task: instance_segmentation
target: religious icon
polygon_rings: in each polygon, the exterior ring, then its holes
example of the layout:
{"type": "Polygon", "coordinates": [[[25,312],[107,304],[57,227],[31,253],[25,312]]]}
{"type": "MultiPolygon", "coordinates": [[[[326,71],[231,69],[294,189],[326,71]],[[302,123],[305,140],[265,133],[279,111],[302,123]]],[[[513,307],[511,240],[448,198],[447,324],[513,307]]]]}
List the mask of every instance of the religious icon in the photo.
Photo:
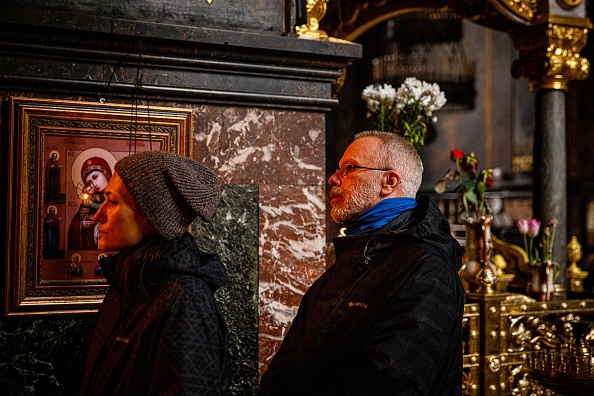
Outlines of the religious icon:
{"type": "Polygon", "coordinates": [[[81,177],[75,184],[79,190],[81,200],[78,211],[74,216],[70,224],[68,234],[68,250],[98,250],[98,245],[99,235],[98,228],[99,224],[94,221],[93,217],[105,199],[104,191],[112,176],[112,167],[106,158],[115,164],[115,159],[111,154],[104,150],[95,148],[86,150],[78,156],[73,167],[73,184],[75,178],[81,177]],[[80,173],[77,173],[76,169],[80,169],[80,173]],[[93,156],[99,154],[103,156],[93,156]]]}
{"type": "Polygon", "coordinates": [[[99,306],[108,287],[100,267],[95,271],[99,253],[115,254],[98,250],[98,224],[92,220],[105,199],[105,186],[115,171],[115,162],[133,152],[153,150],[170,151],[191,157],[192,144],[193,110],[189,108],[152,108],[137,106],[88,102],[9,96],[7,100],[7,114],[19,115],[7,118],[6,164],[10,171],[4,193],[7,206],[13,209],[6,213],[7,229],[5,233],[10,246],[6,251],[5,263],[7,292],[3,303],[5,315],[63,314],[67,312],[88,313],[99,306]],[[134,135],[130,134],[130,112],[139,115],[134,120],[134,135]]]}

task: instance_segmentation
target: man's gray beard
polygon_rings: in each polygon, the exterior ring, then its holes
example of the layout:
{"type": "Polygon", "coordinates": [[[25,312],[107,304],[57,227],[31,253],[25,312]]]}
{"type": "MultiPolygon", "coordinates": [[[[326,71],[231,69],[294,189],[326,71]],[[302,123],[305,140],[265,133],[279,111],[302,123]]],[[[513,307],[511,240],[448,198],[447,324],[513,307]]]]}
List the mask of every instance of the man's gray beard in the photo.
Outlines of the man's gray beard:
{"type": "Polygon", "coordinates": [[[334,206],[331,210],[331,218],[337,223],[343,223],[355,217],[368,209],[375,200],[377,196],[374,192],[374,189],[379,182],[377,179],[372,178],[361,182],[352,188],[349,195],[344,195],[344,190],[338,187],[333,187],[334,191],[338,190],[343,198],[343,202],[340,207],[334,206]]]}

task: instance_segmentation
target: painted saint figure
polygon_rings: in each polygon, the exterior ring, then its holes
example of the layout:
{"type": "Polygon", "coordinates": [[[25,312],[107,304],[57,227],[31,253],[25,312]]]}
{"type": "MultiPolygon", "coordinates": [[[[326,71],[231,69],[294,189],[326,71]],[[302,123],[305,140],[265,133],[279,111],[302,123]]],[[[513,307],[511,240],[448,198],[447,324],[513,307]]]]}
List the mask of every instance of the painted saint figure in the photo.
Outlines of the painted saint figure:
{"type": "Polygon", "coordinates": [[[45,175],[46,179],[45,188],[47,199],[52,201],[57,200],[60,192],[60,177],[61,167],[58,161],[58,151],[51,151],[50,158],[46,164],[45,169],[45,175]]]}
{"type": "Polygon", "coordinates": [[[83,270],[82,265],[80,262],[80,255],[76,253],[71,256],[71,262],[69,266],[69,275],[73,277],[82,277],[83,275],[83,270]]]}
{"type": "Polygon", "coordinates": [[[49,206],[48,213],[44,220],[44,254],[47,256],[53,256],[58,253],[59,239],[59,225],[61,218],[57,216],[57,211],[55,206],[49,206]]]}

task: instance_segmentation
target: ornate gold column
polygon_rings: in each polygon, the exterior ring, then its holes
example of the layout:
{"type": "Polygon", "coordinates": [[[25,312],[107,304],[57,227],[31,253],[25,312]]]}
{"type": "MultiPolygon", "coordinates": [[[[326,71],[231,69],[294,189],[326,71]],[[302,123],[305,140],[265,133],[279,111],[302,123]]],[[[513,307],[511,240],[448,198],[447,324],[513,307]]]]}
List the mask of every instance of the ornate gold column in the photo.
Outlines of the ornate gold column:
{"type": "MultiPolygon", "coordinates": [[[[506,10],[523,22],[514,26],[511,32],[515,47],[519,50],[519,58],[512,66],[512,74],[514,78],[525,78],[529,80],[531,90],[535,92],[535,126],[533,159],[533,201],[534,217],[539,219],[545,224],[552,219],[558,219],[557,236],[554,243],[553,259],[560,264],[562,273],[566,272],[567,262],[565,251],[567,240],[567,195],[566,134],[566,93],[569,81],[586,79],[589,71],[589,62],[579,54],[586,44],[588,31],[592,26],[586,15],[585,3],[580,0],[546,0],[541,3],[529,0],[507,3],[516,4],[517,8],[506,10]]],[[[562,276],[557,279],[558,290],[562,292],[566,290],[566,278],[562,276]]]]}

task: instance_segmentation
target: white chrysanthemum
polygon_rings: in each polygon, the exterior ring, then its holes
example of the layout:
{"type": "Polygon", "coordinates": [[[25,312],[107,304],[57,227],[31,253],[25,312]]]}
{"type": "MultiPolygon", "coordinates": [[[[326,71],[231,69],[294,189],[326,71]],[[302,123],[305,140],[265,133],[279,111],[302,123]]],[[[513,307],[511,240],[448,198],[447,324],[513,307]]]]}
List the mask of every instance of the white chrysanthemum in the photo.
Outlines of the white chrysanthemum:
{"type": "Polygon", "coordinates": [[[420,81],[413,77],[408,77],[398,89],[396,93],[397,109],[401,109],[408,105],[418,102],[423,107],[427,109],[427,113],[430,117],[434,111],[439,109],[445,105],[446,101],[445,94],[440,90],[439,85],[435,83],[431,84],[424,81],[420,81]]]}
{"type": "Polygon", "coordinates": [[[390,84],[385,84],[381,86],[371,85],[367,86],[363,91],[361,97],[366,101],[368,110],[375,113],[381,105],[388,110],[392,108],[394,104],[396,97],[396,91],[390,84]]]}
{"type": "Polygon", "coordinates": [[[440,89],[437,83],[431,84],[408,76],[397,90],[388,84],[378,85],[369,85],[362,91],[361,96],[367,105],[368,117],[373,117],[376,128],[383,130],[390,131],[394,129],[396,123],[402,124],[399,128],[414,146],[423,145],[427,126],[426,122],[436,122],[436,118],[432,113],[446,104],[445,94],[440,89]]]}

